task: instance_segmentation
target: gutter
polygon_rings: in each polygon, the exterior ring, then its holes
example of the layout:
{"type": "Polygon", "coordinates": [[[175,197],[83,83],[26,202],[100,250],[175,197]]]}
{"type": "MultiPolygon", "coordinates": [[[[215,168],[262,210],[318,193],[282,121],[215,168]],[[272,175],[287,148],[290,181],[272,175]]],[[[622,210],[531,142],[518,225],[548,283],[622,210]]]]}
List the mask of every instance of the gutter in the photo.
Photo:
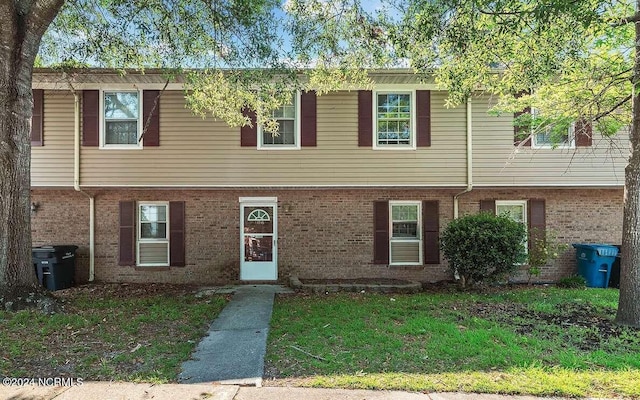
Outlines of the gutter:
{"type": "Polygon", "coordinates": [[[89,282],[93,282],[95,278],[95,239],[94,235],[95,231],[95,205],[94,196],[91,195],[83,191],[80,187],[80,100],[77,91],[71,87],[71,90],[74,96],[74,179],[73,183],[75,191],[79,192],[85,195],[89,198],[89,282]]]}
{"type": "Polygon", "coordinates": [[[453,198],[453,216],[456,220],[459,216],[459,197],[473,190],[473,151],[472,142],[473,138],[472,117],[472,100],[469,96],[466,103],[466,119],[467,123],[466,128],[466,140],[467,144],[466,148],[467,182],[467,186],[465,190],[457,194],[453,198]]]}

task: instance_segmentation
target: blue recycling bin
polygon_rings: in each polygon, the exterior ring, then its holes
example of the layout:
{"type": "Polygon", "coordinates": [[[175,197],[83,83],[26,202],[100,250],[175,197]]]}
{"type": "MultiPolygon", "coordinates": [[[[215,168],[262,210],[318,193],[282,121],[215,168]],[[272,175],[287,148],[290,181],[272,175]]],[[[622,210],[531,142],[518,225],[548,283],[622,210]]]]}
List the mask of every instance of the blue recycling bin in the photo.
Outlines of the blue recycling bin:
{"type": "Polygon", "coordinates": [[[604,244],[572,244],[576,251],[576,259],[579,275],[585,278],[587,287],[600,288],[607,288],[609,283],[613,263],[619,251],[617,247],[604,244]]]}

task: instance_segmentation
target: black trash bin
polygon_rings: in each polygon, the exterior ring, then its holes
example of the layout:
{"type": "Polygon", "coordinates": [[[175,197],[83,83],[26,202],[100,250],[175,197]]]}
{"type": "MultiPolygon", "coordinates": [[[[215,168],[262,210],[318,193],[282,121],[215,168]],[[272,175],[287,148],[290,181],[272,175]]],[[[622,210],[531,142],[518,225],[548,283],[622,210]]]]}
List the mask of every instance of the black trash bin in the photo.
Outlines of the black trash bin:
{"type": "Polygon", "coordinates": [[[39,283],[47,289],[52,291],[70,288],[74,282],[76,253],[78,247],[73,245],[58,245],[54,246],[45,246],[32,248],[32,257],[39,283]]]}
{"type": "Polygon", "coordinates": [[[612,265],[610,278],[609,283],[609,287],[614,288],[618,288],[619,290],[620,284],[620,273],[621,251],[621,245],[615,245],[619,250],[615,260],[612,265]]]}

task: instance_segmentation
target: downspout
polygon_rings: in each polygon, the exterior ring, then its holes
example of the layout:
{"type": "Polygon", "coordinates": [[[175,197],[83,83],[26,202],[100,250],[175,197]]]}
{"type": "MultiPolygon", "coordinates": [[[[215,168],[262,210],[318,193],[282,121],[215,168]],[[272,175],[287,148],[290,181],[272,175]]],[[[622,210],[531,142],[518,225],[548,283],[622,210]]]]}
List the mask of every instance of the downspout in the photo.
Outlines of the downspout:
{"type": "Polygon", "coordinates": [[[457,219],[459,215],[459,197],[472,191],[473,187],[473,153],[472,142],[473,138],[472,119],[472,100],[470,96],[466,103],[466,146],[467,184],[467,188],[453,197],[453,214],[454,219],[457,219]]]}
{"type": "Polygon", "coordinates": [[[80,101],[77,91],[71,88],[74,98],[74,180],[73,182],[75,191],[79,192],[85,195],[89,198],[89,281],[93,282],[95,278],[95,240],[94,236],[95,226],[95,211],[94,196],[91,195],[81,190],[80,185],[80,101]]]}

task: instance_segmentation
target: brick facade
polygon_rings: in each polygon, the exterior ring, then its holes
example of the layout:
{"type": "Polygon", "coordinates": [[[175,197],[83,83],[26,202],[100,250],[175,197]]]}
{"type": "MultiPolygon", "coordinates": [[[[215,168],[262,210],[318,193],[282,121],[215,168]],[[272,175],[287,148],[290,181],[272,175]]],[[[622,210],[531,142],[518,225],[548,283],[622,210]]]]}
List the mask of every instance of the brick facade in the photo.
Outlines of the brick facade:
{"type": "Polygon", "coordinates": [[[75,245],[79,247],[76,253],[76,282],[86,282],[89,278],[89,199],[81,193],[70,190],[31,190],[32,202],[38,205],[37,211],[31,214],[32,246],[55,245],[75,245]]]}
{"type": "MultiPolygon", "coordinates": [[[[478,212],[480,199],[507,200],[545,199],[546,223],[546,230],[554,233],[557,237],[559,242],[568,244],[569,248],[553,264],[542,268],[542,274],[538,279],[543,282],[556,281],[560,278],[577,273],[575,259],[575,251],[571,245],[573,243],[595,243],[622,244],[623,188],[617,189],[475,189],[470,193],[464,196],[460,203],[460,215],[478,212]]],[[[522,274],[518,279],[526,279],[522,274]]]]}
{"type": "MultiPolygon", "coordinates": [[[[373,264],[373,202],[377,200],[439,200],[440,230],[453,218],[453,196],[459,189],[409,189],[288,189],[198,190],[104,189],[89,191],[95,198],[95,277],[97,281],[107,281],[221,284],[238,282],[240,267],[240,197],[278,197],[278,274],[280,282],[286,282],[290,275],[309,278],[383,277],[435,281],[451,278],[445,263],[429,266],[392,267],[373,264]],[[118,266],[119,204],[120,200],[151,201],[186,201],[186,267],[158,268],[118,266]]],[[[533,198],[545,199],[547,228],[555,232],[560,240],[565,243],[586,242],[621,243],[623,189],[476,189],[460,198],[460,215],[478,212],[480,199],[522,200],[533,198]]],[[[33,189],[32,200],[41,206],[32,217],[33,245],[52,244],[75,244],[79,246],[78,255],[77,282],[88,280],[89,202],[88,197],[70,190],[33,189]]],[[[570,247],[555,265],[544,268],[540,281],[552,281],[575,272],[574,250],[570,247]]]]}

